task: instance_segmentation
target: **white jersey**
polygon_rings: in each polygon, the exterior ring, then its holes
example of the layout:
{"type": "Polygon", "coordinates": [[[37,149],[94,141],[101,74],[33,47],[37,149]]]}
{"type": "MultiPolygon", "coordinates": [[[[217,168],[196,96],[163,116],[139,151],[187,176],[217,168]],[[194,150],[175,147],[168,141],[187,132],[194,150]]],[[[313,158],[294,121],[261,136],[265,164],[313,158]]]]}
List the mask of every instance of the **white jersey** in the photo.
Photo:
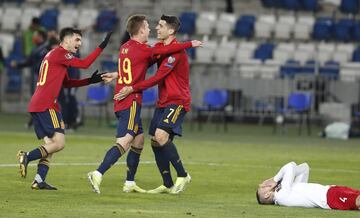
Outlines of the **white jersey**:
{"type": "Polygon", "coordinates": [[[292,184],[290,189],[281,188],[278,192],[275,192],[274,198],[275,204],[283,206],[288,206],[305,207],[310,208],[319,207],[325,209],[330,209],[327,203],[327,193],[329,186],[322,185],[313,183],[299,183],[301,182],[292,184]]]}
{"type": "Polygon", "coordinates": [[[312,183],[308,183],[309,169],[308,164],[301,164],[297,166],[295,162],[290,162],[281,168],[277,175],[273,178],[277,182],[281,181],[279,189],[274,193],[274,200],[275,204],[283,206],[292,206],[313,208],[314,207],[319,207],[325,209],[330,209],[327,203],[327,192],[330,186],[326,186],[318,184],[312,183]]]}

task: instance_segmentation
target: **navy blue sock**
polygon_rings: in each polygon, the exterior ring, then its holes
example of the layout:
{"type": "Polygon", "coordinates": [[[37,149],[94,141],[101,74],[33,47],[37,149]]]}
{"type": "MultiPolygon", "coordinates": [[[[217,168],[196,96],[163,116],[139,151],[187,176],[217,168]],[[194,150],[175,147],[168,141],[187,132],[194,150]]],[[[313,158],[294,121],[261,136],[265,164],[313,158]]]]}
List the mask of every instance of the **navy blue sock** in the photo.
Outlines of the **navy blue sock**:
{"type": "Polygon", "coordinates": [[[168,187],[169,188],[173,186],[174,184],[171,176],[170,169],[170,164],[169,162],[164,155],[162,151],[163,149],[162,147],[152,146],[152,149],[154,153],[157,166],[162,177],[164,186],[168,187]]]}
{"type": "Polygon", "coordinates": [[[39,146],[39,147],[31,151],[27,154],[28,161],[31,161],[36,160],[42,158],[46,158],[48,155],[48,153],[44,146],[39,146]]]}
{"type": "Polygon", "coordinates": [[[119,144],[117,142],[117,144],[110,148],[106,154],[103,161],[98,168],[97,171],[103,174],[114,164],[115,164],[120,157],[125,153],[125,149],[119,144]]]}
{"type": "Polygon", "coordinates": [[[45,181],[49,168],[49,161],[47,159],[43,158],[41,159],[40,160],[38,164],[37,174],[39,175],[43,182],[44,181],[45,181]]]}
{"type": "Polygon", "coordinates": [[[167,143],[163,145],[163,152],[164,154],[172,164],[176,171],[178,177],[186,177],[187,175],[180,158],[175,145],[174,144],[171,140],[167,140],[169,141],[167,143]]]}
{"type": "Polygon", "coordinates": [[[136,173],[140,158],[140,156],[142,149],[133,147],[132,146],[129,152],[128,151],[127,160],[127,167],[128,167],[127,171],[127,175],[126,180],[129,181],[134,181],[134,178],[136,173]]]}

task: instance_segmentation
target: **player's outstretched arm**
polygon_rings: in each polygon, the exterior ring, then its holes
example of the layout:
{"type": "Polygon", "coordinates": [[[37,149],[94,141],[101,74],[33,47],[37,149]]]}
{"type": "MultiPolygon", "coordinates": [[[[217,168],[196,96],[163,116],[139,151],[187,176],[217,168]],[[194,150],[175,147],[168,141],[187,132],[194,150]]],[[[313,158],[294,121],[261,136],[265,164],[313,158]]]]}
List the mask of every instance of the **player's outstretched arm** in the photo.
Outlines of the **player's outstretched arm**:
{"type": "Polygon", "coordinates": [[[96,49],[84,59],[80,59],[75,57],[71,57],[69,61],[68,66],[73,67],[81,68],[86,69],[93,63],[107,45],[109,41],[112,34],[112,30],[111,32],[108,32],[104,39],[96,49]]]}
{"type": "Polygon", "coordinates": [[[140,82],[133,85],[134,92],[136,92],[144,90],[153,86],[157,84],[161,81],[168,75],[172,72],[173,68],[179,63],[180,56],[177,54],[173,54],[175,55],[170,56],[162,61],[162,62],[159,68],[155,74],[155,75],[151,77],[146,80],[140,82]]]}
{"type": "Polygon", "coordinates": [[[102,79],[105,83],[109,83],[118,78],[118,72],[109,72],[105,73],[101,75],[102,79]]]}
{"type": "Polygon", "coordinates": [[[153,56],[158,55],[175,53],[188,48],[193,47],[198,47],[202,46],[202,42],[197,40],[192,40],[192,41],[181,43],[177,43],[164,46],[156,46],[149,49],[152,49],[152,54],[153,56]]]}
{"type": "Polygon", "coordinates": [[[98,70],[94,71],[96,72],[93,72],[92,76],[88,78],[78,80],[76,79],[71,79],[66,73],[66,76],[64,80],[63,85],[65,88],[78,87],[85,86],[91,84],[98,83],[103,81],[102,77],[101,76],[105,73],[98,73],[98,70]]]}

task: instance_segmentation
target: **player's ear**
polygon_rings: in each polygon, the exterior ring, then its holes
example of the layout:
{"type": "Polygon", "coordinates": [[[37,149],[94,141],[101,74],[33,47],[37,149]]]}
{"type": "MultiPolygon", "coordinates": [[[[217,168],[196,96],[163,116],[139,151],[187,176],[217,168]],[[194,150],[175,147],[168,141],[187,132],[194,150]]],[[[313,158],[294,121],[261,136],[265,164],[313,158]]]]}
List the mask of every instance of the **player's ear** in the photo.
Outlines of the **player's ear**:
{"type": "Polygon", "coordinates": [[[264,198],[267,199],[270,197],[270,192],[266,192],[264,195],[264,198]]]}

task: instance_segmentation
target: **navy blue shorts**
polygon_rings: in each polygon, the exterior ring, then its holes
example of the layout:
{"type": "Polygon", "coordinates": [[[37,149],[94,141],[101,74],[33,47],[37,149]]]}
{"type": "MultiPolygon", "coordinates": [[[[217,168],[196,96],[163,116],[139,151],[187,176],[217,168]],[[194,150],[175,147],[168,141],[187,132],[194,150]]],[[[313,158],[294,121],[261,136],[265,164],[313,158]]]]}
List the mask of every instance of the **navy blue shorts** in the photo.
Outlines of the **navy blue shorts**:
{"type": "Polygon", "coordinates": [[[139,134],[143,133],[141,117],[140,116],[141,110],[141,106],[135,101],[133,101],[132,106],[128,109],[115,112],[115,114],[118,120],[117,129],[117,133],[116,137],[118,138],[123,137],[128,133],[134,137],[139,134]]]}
{"type": "Polygon", "coordinates": [[[181,126],[184,120],[186,112],[182,105],[178,105],[172,104],[173,105],[169,105],[165,108],[156,108],[152,119],[150,125],[149,130],[149,134],[153,136],[155,135],[155,132],[157,128],[164,130],[172,136],[175,135],[182,136],[182,126],[181,126]]]}
{"type": "Polygon", "coordinates": [[[64,135],[65,131],[64,132],[65,127],[64,122],[61,113],[56,111],[53,109],[49,109],[43,112],[31,112],[32,120],[33,118],[34,129],[38,139],[42,139],[46,136],[50,138],[52,138],[55,133],[56,132],[63,133],[64,135]]]}

